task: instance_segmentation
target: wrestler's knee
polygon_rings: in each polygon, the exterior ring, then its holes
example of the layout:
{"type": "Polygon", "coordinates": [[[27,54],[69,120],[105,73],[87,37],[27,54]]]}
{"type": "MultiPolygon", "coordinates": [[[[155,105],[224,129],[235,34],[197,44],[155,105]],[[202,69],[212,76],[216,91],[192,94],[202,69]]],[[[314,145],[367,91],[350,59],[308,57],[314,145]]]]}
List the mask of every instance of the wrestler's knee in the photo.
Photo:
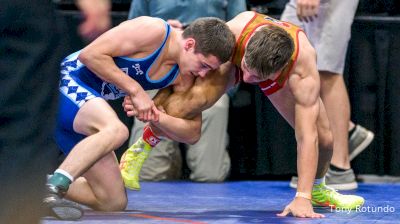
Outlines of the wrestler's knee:
{"type": "Polygon", "coordinates": [[[120,146],[128,139],[129,135],[129,131],[127,127],[121,122],[120,121],[116,121],[109,124],[103,131],[106,132],[106,135],[111,137],[110,139],[113,144],[113,147],[114,149],[119,147],[120,146]]]}
{"type": "Polygon", "coordinates": [[[122,195],[121,193],[117,195],[113,194],[110,194],[102,198],[98,199],[99,203],[98,207],[97,205],[97,210],[110,212],[113,211],[122,211],[126,209],[128,201],[125,191],[122,195]]]}

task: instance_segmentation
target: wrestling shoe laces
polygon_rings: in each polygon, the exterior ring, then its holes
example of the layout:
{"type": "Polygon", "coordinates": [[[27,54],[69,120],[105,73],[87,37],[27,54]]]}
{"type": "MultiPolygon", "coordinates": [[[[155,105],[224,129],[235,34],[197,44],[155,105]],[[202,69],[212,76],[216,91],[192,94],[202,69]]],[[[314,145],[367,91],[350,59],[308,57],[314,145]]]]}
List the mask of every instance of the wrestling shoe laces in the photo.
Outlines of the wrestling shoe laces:
{"type": "Polygon", "coordinates": [[[141,138],[138,141],[125,151],[121,158],[120,163],[120,169],[123,180],[126,187],[132,190],[140,190],[139,175],[143,164],[148,157],[149,153],[151,150],[151,146],[147,143],[141,138]]]}
{"type": "Polygon", "coordinates": [[[354,195],[344,195],[337,192],[336,190],[325,185],[325,183],[321,183],[314,186],[312,192],[312,202],[313,206],[319,206],[332,208],[351,210],[356,209],[360,207],[364,204],[364,198],[354,195]]]}

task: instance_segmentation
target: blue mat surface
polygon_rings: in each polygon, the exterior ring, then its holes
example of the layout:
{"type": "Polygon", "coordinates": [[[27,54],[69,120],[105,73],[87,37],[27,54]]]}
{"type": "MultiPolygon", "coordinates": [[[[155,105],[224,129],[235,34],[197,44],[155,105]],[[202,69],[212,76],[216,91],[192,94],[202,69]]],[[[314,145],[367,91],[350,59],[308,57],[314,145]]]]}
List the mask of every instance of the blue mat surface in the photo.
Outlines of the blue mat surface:
{"type": "Polygon", "coordinates": [[[400,223],[400,184],[359,184],[359,189],[355,191],[345,191],[341,193],[356,194],[364,197],[366,201],[365,206],[356,211],[343,211],[327,209],[314,209],[318,212],[323,213],[326,217],[322,219],[303,219],[291,217],[279,217],[275,216],[291,201],[295,193],[294,189],[289,188],[289,182],[283,181],[241,181],[237,182],[211,183],[176,182],[143,182],[141,191],[128,191],[129,203],[126,211],[109,213],[97,212],[87,209],[85,215],[81,220],[73,222],[61,221],[50,218],[44,218],[42,224],[69,223],[91,223],[95,224],[142,223],[150,224],[157,223],[186,223],[195,224],[216,223],[220,224],[237,223],[321,223],[327,224],[348,223],[400,223]]]}

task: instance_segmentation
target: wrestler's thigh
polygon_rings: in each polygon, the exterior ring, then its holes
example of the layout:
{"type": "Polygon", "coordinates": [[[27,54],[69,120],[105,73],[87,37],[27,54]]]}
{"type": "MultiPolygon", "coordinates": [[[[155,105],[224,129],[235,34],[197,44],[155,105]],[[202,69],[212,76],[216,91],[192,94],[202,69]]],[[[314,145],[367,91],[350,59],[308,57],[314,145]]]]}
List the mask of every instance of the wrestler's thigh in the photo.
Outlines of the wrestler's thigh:
{"type": "Polygon", "coordinates": [[[74,120],[73,127],[74,131],[78,132],[78,133],[86,135],[90,135],[95,133],[102,129],[106,128],[107,126],[111,126],[117,123],[121,123],[117,115],[110,105],[103,99],[99,97],[92,99],[85,103],[79,110],[74,120]]]}

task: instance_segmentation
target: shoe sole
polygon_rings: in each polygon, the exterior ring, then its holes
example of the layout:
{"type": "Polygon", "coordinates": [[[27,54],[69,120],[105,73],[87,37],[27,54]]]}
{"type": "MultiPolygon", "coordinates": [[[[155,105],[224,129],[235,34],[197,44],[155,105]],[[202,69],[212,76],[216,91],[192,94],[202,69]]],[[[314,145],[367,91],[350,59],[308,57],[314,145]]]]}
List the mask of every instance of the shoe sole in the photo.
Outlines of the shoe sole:
{"type": "Polygon", "coordinates": [[[129,186],[130,185],[126,182],[130,182],[129,178],[126,178],[126,175],[123,174],[123,171],[121,171],[121,174],[124,184],[125,187],[131,190],[140,191],[141,189],[140,185],[138,188],[129,186]]]}
{"type": "MultiPolygon", "coordinates": [[[[312,204],[313,208],[331,208],[329,209],[337,208],[336,206],[332,205],[331,206],[328,202],[327,204],[315,202],[316,201],[312,201],[312,204]]],[[[362,202],[362,203],[354,207],[354,206],[351,208],[339,208],[341,209],[352,210],[356,210],[358,206],[359,207],[360,207],[364,205],[365,201],[362,202]]]]}
{"type": "Polygon", "coordinates": [[[84,211],[79,205],[74,202],[69,201],[62,199],[61,200],[63,201],[57,201],[59,202],[54,201],[46,203],[48,207],[51,211],[53,216],[61,220],[70,220],[74,221],[79,219],[84,215],[84,211]]]}
{"type": "Polygon", "coordinates": [[[352,152],[349,156],[349,160],[351,161],[363,151],[368,147],[374,138],[374,133],[370,132],[372,131],[367,131],[367,136],[365,140],[355,149],[352,152]]]}
{"type": "Polygon", "coordinates": [[[140,191],[141,189],[142,188],[137,188],[131,187],[127,185],[125,185],[126,188],[131,190],[140,191]]]}
{"type": "Polygon", "coordinates": [[[67,207],[58,206],[56,207],[51,208],[52,211],[58,219],[63,220],[75,220],[73,221],[80,219],[83,215],[84,214],[83,210],[82,210],[78,208],[66,206],[67,207]]]}

